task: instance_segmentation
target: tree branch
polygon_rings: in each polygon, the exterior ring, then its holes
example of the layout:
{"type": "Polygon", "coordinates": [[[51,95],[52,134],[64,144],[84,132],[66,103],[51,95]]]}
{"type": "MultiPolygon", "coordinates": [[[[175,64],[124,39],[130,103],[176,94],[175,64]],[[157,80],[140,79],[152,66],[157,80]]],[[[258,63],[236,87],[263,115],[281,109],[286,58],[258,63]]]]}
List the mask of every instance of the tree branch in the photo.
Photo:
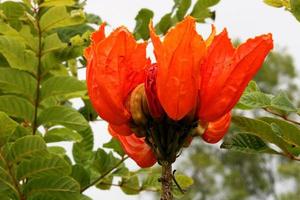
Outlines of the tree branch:
{"type": "Polygon", "coordinates": [[[34,135],[36,134],[37,126],[37,118],[39,103],[40,97],[40,93],[41,75],[41,66],[42,48],[42,33],[39,22],[39,15],[38,17],[39,12],[39,8],[35,9],[34,9],[36,13],[35,17],[36,21],[36,25],[38,33],[38,50],[37,55],[38,59],[37,72],[37,81],[36,92],[36,96],[34,104],[34,116],[32,130],[34,135]]]}
{"type": "Polygon", "coordinates": [[[295,121],[290,119],[285,116],[279,114],[275,112],[270,110],[271,109],[265,108],[264,109],[265,111],[269,113],[279,117],[285,120],[286,121],[299,125],[300,125],[300,122],[295,121]]]}
{"type": "Polygon", "coordinates": [[[160,179],[162,186],[161,200],[173,200],[172,189],[172,177],[173,179],[172,170],[172,164],[168,162],[164,161],[163,160],[161,164],[162,168],[162,175],[160,179]]]}
{"type": "Polygon", "coordinates": [[[89,188],[97,184],[108,175],[115,169],[119,166],[127,159],[128,159],[128,156],[123,157],[115,166],[114,166],[106,172],[99,177],[93,181],[88,185],[84,187],[80,190],[80,193],[82,193],[89,188]]]}

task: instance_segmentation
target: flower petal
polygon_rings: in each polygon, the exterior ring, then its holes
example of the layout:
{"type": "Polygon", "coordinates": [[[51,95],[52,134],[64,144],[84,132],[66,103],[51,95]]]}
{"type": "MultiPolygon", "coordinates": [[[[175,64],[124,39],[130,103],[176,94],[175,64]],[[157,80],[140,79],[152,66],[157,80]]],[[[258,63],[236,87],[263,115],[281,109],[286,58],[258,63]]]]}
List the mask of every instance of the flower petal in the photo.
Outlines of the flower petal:
{"type": "Polygon", "coordinates": [[[147,98],[147,102],[151,116],[154,118],[158,118],[163,115],[163,109],[161,105],[157,96],[156,77],[157,79],[157,64],[151,64],[146,70],[145,90],[145,93],[147,98]]]}
{"type": "Polygon", "coordinates": [[[202,78],[200,88],[200,100],[201,104],[199,112],[199,116],[201,120],[209,122],[210,121],[214,121],[219,118],[232,109],[239,99],[248,83],[253,77],[259,69],[268,53],[273,47],[272,37],[271,34],[260,36],[249,40],[234,51],[230,41],[227,36],[226,30],[216,37],[208,51],[208,54],[204,62],[201,67],[201,72],[202,78]]]}
{"type": "Polygon", "coordinates": [[[109,124],[110,128],[111,129],[116,133],[120,135],[122,135],[127,136],[132,134],[133,133],[131,129],[128,124],[129,123],[125,123],[120,125],[115,125],[111,123],[109,124]]]}
{"type": "Polygon", "coordinates": [[[179,23],[171,30],[167,33],[163,42],[161,42],[155,33],[152,25],[150,25],[150,34],[154,47],[154,51],[156,58],[158,67],[157,76],[157,91],[158,97],[162,106],[170,118],[175,120],[179,120],[185,116],[189,112],[193,109],[196,103],[196,99],[198,94],[199,70],[199,64],[205,53],[206,48],[205,43],[200,35],[198,35],[195,29],[195,21],[192,17],[188,17],[179,23]]]}
{"type": "Polygon", "coordinates": [[[91,45],[85,49],[84,53],[84,57],[87,59],[88,63],[91,58],[89,57],[93,54],[91,53],[93,48],[95,44],[101,42],[104,38],[105,40],[105,29],[106,23],[102,23],[99,28],[99,30],[98,30],[93,33],[92,32],[91,39],[91,45]]]}
{"type": "Polygon", "coordinates": [[[106,38],[100,41],[101,34],[94,34],[93,38],[95,42],[90,46],[92,55],[87,57],[88,61],[87,72],[87,81],[89,96],[94,107],[100,116],[102,118],[107,121],[116,125],[120,125],[126,123],[130,118],[130,114],[127,110],[125,105],[127,96],[131,90],[144,81],[145,75],[144,71],[145,67],[149,61],[146,58],[146,43],[138,44],[126,28],[122,27],[117,29],[106,38]]]}
{"type": "Polygon", "coordinates": [[[139,138],[132,134],[128,136],[124,136],[120,135],[112,130],[109,125],[109,131],[112,135],[113,137],[117,138],[120,142],[124,150],[128,155],[131,158],[141,167],[144,168],[153,166],[156,163],[156,159],[151,149],[145,142],[144,138],[139,138]]]}
{"type": "Polygon", "coordinates": [[[203,135],[202,136],[203,140],[204,140],[209,143],[216,143],[220,141],[224,136],[227,132],[229,128],[231,120],[231,113],[229,112],[216,121],[214,122],[209,122],[208,126],[203,135]]]}

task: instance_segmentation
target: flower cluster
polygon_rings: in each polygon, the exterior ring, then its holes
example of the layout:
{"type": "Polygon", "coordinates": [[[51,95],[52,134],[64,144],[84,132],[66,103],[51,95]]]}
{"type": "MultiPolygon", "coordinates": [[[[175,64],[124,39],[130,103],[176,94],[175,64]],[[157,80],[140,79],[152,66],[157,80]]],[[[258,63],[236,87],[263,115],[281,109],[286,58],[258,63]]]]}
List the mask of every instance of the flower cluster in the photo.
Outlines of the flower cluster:
{"type": "Polygon", "coordinates": [[[232,109],[238,101],[248,83],[260,68],[267,54],[273,47],[272,34],[267,34],[249,40],[234,49],[225,29],[220,34],[216,35],[214,26],[209,37],[206,41],[196,32],[195,21],[192,17],[187,17],[166,34],[163,41],[156,35],[152,24],[149,25],[151,40],[153,44],[156,63],[152,63],[146,56],[147,43],[137,43],[132,34],[124,27],[117,28],[106,38],[104,31],[105,24],[101,25],[99,30],[92,34],[92,42],[85,52],[85,56],[88,62],[87,67],[87,80],[88,92],[92,103],[101,118],[109,122],[109,132],[120,141],[125,151],[140,167],[147,167],[166,159],[172,162],[176,159],[176,155],[183,146],[187,146],[191,141],[193,136],[200,134],[205,141],[211,143],[216,143],[222,138],[229,128],[232,109]]]}

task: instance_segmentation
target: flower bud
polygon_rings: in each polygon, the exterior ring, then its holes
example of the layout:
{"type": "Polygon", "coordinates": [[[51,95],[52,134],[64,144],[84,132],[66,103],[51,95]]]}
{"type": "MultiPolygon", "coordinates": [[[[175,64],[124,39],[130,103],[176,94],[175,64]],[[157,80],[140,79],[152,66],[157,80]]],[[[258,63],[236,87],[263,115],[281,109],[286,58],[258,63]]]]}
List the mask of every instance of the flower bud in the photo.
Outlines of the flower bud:
{"type": "Polygon", "coordinates": [[[137,126],[145,126],[147,123],[146,113],[144,113],[143,104],[143,98],[145,98],[145,89],[143,84],[140,84],[133,90],[130,96],[129,103],[129,108],[133,121],[133,123],[137,126]]]}

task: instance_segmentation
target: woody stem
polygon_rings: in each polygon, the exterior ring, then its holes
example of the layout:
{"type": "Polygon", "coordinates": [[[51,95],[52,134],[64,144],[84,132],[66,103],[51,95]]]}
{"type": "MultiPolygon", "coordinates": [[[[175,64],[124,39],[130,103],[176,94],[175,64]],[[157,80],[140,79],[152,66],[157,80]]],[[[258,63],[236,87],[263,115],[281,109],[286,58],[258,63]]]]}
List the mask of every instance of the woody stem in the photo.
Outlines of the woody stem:
{"type": "Polygon", "coordinates": [[[162,161],[161,163],[162,169],[162,175],[160,179],[162,185],[162,189],[161,198],[160,200],[173,200],[172,190],[172,165],[171,163],[166,161],[162,161]]]}

